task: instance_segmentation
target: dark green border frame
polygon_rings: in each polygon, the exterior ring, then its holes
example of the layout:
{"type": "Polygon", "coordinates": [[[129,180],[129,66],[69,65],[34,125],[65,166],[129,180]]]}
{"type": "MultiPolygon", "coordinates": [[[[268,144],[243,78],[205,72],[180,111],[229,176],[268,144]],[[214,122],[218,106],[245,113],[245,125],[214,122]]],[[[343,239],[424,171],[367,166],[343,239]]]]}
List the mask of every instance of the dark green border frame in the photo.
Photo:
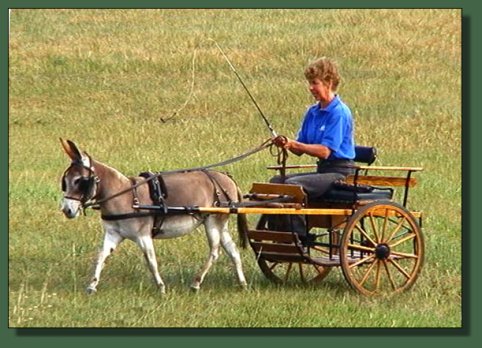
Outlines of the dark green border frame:
{"type": "Polygon", "coordinates": [[[51,348],[64,345],[87,346],[105,345],[126,347],[131,345],[170,344],[193,347],[224,344],[289,346],[303,344],[327,345],[364,347],[379,344],[392,346],[425,345],[472,347],[481,343],[481,301],[478,295],[482,293],[479,269],[476,258],[481,244],[481,233],[476,232],[477,198],[480,194],[480,183],[477,179],[477,152],[482,138],[476,133],[482,127],[479,113],[482,98],[476,98],[476,92],[482,90],[481,66],[475,63],[481,61],[481,42],[477,33],[482,32],[482,11],[479,4],[474,5],[475,0],[445,1],[413,0],[397,1],[312,1],[302,0],[268,1],[264,0],[206,1],[182,0],[161,2],[144,0],[132,1],[98,0],[70,1],[49,0],[39,1],[16,1],[6,0],[0,6],[1,49],[0,60],[1,81],[0,86],[1,94],[0,105],[1,111],[0,128],[3,135],[0,139],[0,157],[2,164],[0,175],[0,189],[1,257],[0,340],[6,347],[42,346],[51,348]],[[459,329],[292,329],[288,330],[276,329],[269,330],[241,329],[137,329],[127,330],[105,329],[66,329],[62,330],[46,329],[8,329],[8,124],[8,8],[67,8],[73,8],[461,8],[463,12],[463,41],[462,164],[463,168],[462,183],[463,216],[462,221],[463,243],[463,327],[459,329]]]}

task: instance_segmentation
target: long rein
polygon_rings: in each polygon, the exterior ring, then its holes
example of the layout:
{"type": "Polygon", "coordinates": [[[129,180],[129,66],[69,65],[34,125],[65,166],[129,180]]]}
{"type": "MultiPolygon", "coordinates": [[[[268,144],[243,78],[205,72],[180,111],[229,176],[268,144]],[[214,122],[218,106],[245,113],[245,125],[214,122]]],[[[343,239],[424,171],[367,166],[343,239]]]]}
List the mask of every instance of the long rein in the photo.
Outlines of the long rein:
{"type": "MultiPolygon", "coordinates": [[[[280,173],[283,183],[285,179],[286,167],[286,160],[288,156],[287,150],[283,148],[278,148],[276,156],[271,149],[274,144],[273,139],[279,136],[277,135],[269,121],[264,114],[256,101],[232,63],[224,51],[216,41],[212,39],[207,39],[213,42],[221,53],[234,73],[253,103],[269,130],[272,136],[257,147],[235,157],[221,162],[199,167],[174,170],[155,173],[141,181],[134,184],[131,187],[111,195],[102,199],[89,202],[83,205],[84,213],[87,207],[98,208],[100,204],[126,193],[134,190],[140,186],[143,185],[164,174],[188,172],[203,170],[226,165],[239,161],[264,149],[269,147],[272,154],[277,157],[277,163],[281,166],[280,173]]],[[[187,105],[187,100],[182,108],[174,113],[169,119],[173,117],[178,112],[187,105]]],[[[194,79],[192,80],[190,97],[192,94],[192,89],[194,85],[194,79]]],[[[194,75],[194,68],[195,54],[193,57],[193,77],[194,75]]],[[[161,119],[162,123],[167,122],[162,117],[161,119]]]]}
{"type": "MultiPolygon", "coordinates": [[[[140,186],[145,184],[162,175],[167,174],[190,172],[195,171],[204,170],[216,167],[218,167],[234,163],[254,154],[266,148],[270,148],[273,144],[271,137],[257,147],[239,155],[224,161],[204,166],[191,168],[180,169],[176,170],[164,171],[152,174],[144,180],[140,181],[128,188],[120,191],[102,199],[88,202],[83,206],[84,210],[87,208],[92,207],[93,209],[98,208],[99,205],[105,202],[132,191],[140,186]]],[[[285,158],[286,154],[284,150],[277,153],[278,159],[278,163],[280,163],[280,158],[285,158]]],[[[286,160],[282,159],[282,163],[286,160]]]]}

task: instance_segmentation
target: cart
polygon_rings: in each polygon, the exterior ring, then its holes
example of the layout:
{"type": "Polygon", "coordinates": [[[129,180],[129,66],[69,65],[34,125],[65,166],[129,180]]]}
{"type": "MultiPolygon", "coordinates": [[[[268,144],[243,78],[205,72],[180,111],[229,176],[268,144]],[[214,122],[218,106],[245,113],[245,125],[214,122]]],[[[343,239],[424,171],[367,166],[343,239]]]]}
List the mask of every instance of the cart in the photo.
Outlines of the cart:
{"type": "MultiPolygon", "coordinates": [[[[298,280],[309,283],[320,282],[327,276],[333,267],[341,267],[344,277],[351,287],[360,293],[367,296],[403,292],[414,284],[422,268],[424,256],[424,241],[421,229],[422,223],[422,212],[407,209],[409,189],[416,185],[416,179],[411,175],[423,169],[418,167],[371,166],[376,158],[376,148],[357,146],[356,151],[356,159],[355,174],[346,178],[345,183],[337,184],[318,201],[309,201],[300,186],[259,183],[253,184],[248,198],[252,200],[269,200],[285,198],[284,203],[269,203],[256,209],[250,208],[249,213],[258,212],[261,216],[256,226],[248,231],[249,240],[259,266],[264,275],[273,282],[282,283],[298,280]],[[289,230],[289,217],[292,213],[305,218],[308,235],[302,241],[298,234],[289,230]],[[282,220],[281,228],[274,223],[275,230],[269,223],[271,215],[278,215],[270,221],[282,220]],[[394,198],[397,188],[402,188],[401,203],[396,202],[394,198]],[[380,175],[389,171],[391,175],[380,175]]],[[[267,167],[274,170],[306,168],[311,166],[302,165],[283,168],[279,166],[267,167]]]]}
{"type": "MultiPolygon", "coordinates": [[[[422,212],[407,209],[409,189],[417,184],[412,174],[423,169],[418,167],[373,166],[376,156],[376,148],[357,146],[354,170],[355,174],[347,177],[345,181],[337,184],[318,201],[310,201],[301,186],[269,183],[254,183],[249,193],[244,197],[249,201],[235,207],[215,207],[202,211],[209,212],[260,215],[256,226],[248,228],[248,239],[260,269],[269,280],[281,284],[292,282],[316,283],[322,281],[334,267],[341,267],[344,277],[351,287],[361,294],[368,296],[399,293],[409,289],[415,282],[422,268],[424,257],[424,239],[422,233],[422,212]],[[292,215],[301,216],[305,221],[307,236],[302,238],[290,228],[290,219],[292,215]]],[[[299,169],[314,167],[310,165],[270,166],[274,170],[299,169]]]]}

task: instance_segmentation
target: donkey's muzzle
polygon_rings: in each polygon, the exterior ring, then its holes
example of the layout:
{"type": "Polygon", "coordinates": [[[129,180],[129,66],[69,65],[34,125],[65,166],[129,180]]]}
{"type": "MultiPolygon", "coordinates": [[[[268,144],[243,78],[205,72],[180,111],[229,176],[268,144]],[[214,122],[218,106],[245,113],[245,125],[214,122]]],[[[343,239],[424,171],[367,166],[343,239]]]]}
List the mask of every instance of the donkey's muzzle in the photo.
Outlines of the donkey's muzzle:
{"type": "Polygon", "coordinates": [[[61,209],[62,211],[67,218],[72,219],[78,216],[80,212],[81,206],[81,205],[80,201],[65,198],[62,200],[61,209]]]}

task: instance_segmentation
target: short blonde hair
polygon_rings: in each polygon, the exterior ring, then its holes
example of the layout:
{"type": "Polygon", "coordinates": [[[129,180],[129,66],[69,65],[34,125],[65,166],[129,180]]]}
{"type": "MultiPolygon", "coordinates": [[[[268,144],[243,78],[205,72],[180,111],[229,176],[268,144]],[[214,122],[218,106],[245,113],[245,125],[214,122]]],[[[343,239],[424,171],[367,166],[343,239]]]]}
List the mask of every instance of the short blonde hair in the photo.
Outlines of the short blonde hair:
{"type": "Polygon", "coordinates": [[[305,69],[304,74],[307,80],[313,80],[317,78],[324,82],[332,82],[332,89],[336,90],[340,82],[341,78],[338,72],[338,68],[336,62],[326,57],[322,57],[310,63],[305,69]]]}

